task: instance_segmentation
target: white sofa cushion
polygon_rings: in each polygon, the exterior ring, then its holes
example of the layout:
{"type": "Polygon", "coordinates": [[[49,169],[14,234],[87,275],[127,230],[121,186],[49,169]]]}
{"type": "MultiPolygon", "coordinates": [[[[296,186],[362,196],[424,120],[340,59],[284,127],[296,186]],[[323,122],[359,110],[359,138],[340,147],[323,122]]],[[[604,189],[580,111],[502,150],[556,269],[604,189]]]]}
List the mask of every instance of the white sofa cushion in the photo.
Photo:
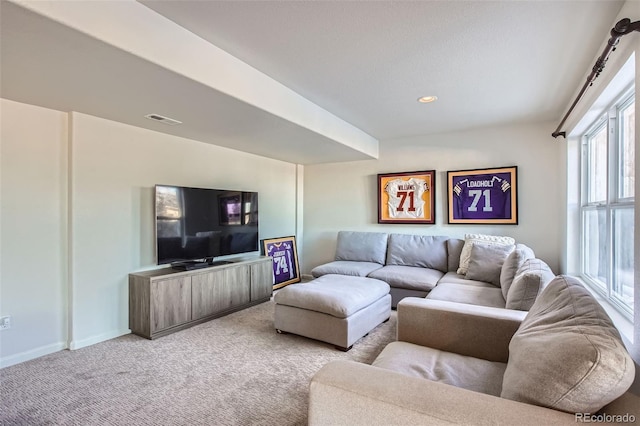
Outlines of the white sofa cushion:
{"type": "Polygon", "coordinates": [[[465,276],[457,274],[456,272],[447,272],[438,282],[438,286],[442,286],[448,284],[457,284],[475,286],[489,288],[494,288],[493,285],[483,281],[478,281],[467,279],[465,276]]]}
{"type": "Polygon", "coordinates": [[[434,288],[440,278],[444,275],[443,272],[433,269],[418,267],[395,265],[388,265],[369,273],[369,277],[385,281],[391,286],[395,288],[399,288],[415,290],[428,291],[434,288]]]}
{"type": "Polygon", "coordinates": [[[539,296],[510,342],[508,363],[505,371],[501,397],[572,413],[596,413],[604,406],[621,396],[631,385],[635,376],[634,363],[625,348],[618,332],[608,315],[595,299],[575,278],[561,275],[555,278],[539,296]]]}
{"type": "Polygon", "coordinates": [[[506,300],[506,308],[525,311],[529,310],[534,303],[539,294],[555,276],[555,275],[548,265],[540,259],[533,258],[525,261],[518,271],[509,288],[506,300]]]}
{"type": "Polygon", "coordinates": [[[428,299],[454,302],[482,306],[501,308],[505,308],[505,303],[500,289],[495,286],[487,284],[488,286],[447,283],[439,283],[427,296],[428,299]]]}
{"type": "Polygon", "coordinates": [[[433,236],[400,234],[390,234],[388,242],[388,248],[386,261],[386,265],[396,265],[429,268],[435,269],[446,273],[448,268],[447,249],[447,243],[448,237],[444,236],[433,236]]]}
{"type": "Polygon", "coordinates": [[[367,275],[376,270],[382,268],[382,265],[377,263],[371,262],[347,261],[334,261],[312,268],[311,275],[317,278],[324,275],[331,274],[338,274],[342,275],[366,277],[367,275]]]}
{"type": "Polygon", "coordinates": [[[405,342],[398,341],[388,344],[374,361],[372,365],[376,367],[392,370],[405,375],[443,383],[478,392],[496,396],[500,395],[502,384],[502,377],[506,367],[506,363],[488,361],[405,342]]]}
{"type": "Polygon", "coordinates": [[[509,289],[519,269],[524,263],[527,260],[535,257],[533,250],[524,244],[516,244],[515,248],[509,255],[503,264],[500,275],[500,285],[502,289],[503,295],[506,301],[509,289]]]}
{"type": "Polygon", "coordinates": [[[377,263],[381,265],[385,264],[388,234],[384,233],[368,232],[340,231],[338,234],[335,260],[342,261],[349,261],[370,262],[377,263]]]}
{"type": "Polygon", "coordinates": [[[377,301],[389,293],[390,288],[387,283],[370,278],[335,275],[326,275],[306,283],[292,284],[275,293],[274,300],[276,304],[290,306],[323,313],[339,318],[346,318],[377,301]]]}
{"type": "Polygon", "coordinates": [[[502,245],[515,245],[515,239],[510,237],[479,234],[465,234],[465,242],[460,255],[459,267],[457,273],[461,275],[466,275],[471,252],[471,247],[474,242],[483,242],[487,244],[502,245]]]}
{"type": "Polygon", "coordinates": [[[513,245],[494,245],[478,242],[474,242],[471,246],[470,257],[465,277],[472,280],[488,282],[498,287],[500,286],[500,278],[502,267],[505,261],[514,247],[513,245]]]}

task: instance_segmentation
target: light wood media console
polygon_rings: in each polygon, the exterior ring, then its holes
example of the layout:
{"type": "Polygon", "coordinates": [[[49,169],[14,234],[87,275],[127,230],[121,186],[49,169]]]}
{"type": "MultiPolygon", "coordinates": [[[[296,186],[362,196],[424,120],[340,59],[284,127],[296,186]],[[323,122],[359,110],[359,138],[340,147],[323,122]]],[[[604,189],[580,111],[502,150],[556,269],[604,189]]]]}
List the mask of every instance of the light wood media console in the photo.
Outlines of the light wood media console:
{"type": "Polygon", "coordinates": [[[232,263],[187,271],[178,271],[168,268],[133,273],[129,274],[129,327],[134,334],[150,339],[154,339],[269,300],[273,292],[272,270],[272,260],[269,256],[241,261],[232,263]]]}

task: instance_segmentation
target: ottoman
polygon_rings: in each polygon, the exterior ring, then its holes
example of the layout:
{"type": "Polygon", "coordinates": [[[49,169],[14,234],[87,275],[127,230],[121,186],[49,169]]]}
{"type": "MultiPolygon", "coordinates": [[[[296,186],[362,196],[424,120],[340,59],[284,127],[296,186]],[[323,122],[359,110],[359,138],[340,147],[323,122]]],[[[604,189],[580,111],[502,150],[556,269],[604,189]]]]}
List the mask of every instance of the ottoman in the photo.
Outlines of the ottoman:
{"type": "Polygon", "coordinates": [[[391,313],[391,300],[389,285],[383,281],[371,278],[328,274],[304,284],[292,284],[278,291],[274,296],[275,307],[274,324],[277,331],[291,333],[326,342],[335,345],[339,350],[348,351],[356,341],[367,334],[378,325],[388,320],[391,313]]]}

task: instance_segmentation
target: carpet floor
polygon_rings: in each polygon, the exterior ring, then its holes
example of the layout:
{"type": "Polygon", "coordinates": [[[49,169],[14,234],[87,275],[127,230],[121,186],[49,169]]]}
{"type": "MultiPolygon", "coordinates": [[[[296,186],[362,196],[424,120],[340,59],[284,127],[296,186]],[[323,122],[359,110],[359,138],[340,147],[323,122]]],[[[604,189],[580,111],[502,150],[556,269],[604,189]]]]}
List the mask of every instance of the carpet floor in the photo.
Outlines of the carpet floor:
{"type": "Polygon", "coordinates": [[[289,334],[276,334],[273,324],[274,302],[270,301],[152,341],[133,335],[127,335],[74,351],[62,351],[0,370],[0,425],[302,425],[307,424],[308,388],[311,377],[327,362],[338,359],[347,359],[370,364],[388,342],[395,340],[397,314],[393,311],[390,321],[382,324],[356,343],[349,352],[342,352],[325,343],[289,334]]]}

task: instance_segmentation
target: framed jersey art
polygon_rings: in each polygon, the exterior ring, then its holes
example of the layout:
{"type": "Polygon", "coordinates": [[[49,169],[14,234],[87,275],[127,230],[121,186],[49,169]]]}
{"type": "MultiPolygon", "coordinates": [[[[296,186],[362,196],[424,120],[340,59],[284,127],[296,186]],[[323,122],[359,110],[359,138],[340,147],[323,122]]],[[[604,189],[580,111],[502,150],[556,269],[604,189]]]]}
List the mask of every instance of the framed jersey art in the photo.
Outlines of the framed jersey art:
{"type": "Polygon", "coordinates": [[[448,205],[448,223],[453,224],[518,224],[517,203],[517,166],[494,168],[471,170],[447,171],[448,205]]]}
{"type": "Polygon", "coordinates": [[[262,253],[273,258],[273,288],[276,289],[283,287],[289,284],[296,283],[301,281],[299,270],[295,236],[291,236],[282,238],[266,239],[262,240],[262,253]]]}
{"type": "Polygon", "coordinates": [[[426,171],[382,174],[378,174],[378,223],[435,224],[435,170],[426,171]]]}

